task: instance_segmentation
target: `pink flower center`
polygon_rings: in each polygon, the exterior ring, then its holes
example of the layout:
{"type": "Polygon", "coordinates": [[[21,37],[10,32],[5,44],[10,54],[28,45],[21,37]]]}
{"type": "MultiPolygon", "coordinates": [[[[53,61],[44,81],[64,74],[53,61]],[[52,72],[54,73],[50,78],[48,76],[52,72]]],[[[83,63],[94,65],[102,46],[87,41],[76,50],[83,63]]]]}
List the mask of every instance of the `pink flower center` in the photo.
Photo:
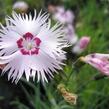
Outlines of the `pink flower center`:
{"type": "Polygon", "coordinates": [[[17,43],[18,47],[23,55],[37,55],[39,51],[39,48],[41,41],[38,37],[33,36],[31,33],[27,32],[27,33],[23,35],[23,37],[18,40],[17,39],[17,43]]]}

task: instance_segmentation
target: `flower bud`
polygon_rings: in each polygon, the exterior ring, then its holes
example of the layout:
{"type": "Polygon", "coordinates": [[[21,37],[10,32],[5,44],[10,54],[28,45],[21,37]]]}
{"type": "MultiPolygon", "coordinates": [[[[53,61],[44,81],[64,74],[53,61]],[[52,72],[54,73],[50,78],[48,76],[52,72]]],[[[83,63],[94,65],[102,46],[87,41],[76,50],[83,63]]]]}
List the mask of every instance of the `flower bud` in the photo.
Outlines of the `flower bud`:
{"type": "Polygon", "coordinates": [[[81,57],[80,60],[84,62],[89,64],[98,70],[103,74],[105,75],[109,75],[109,54],[105,54],[95,53],[94,54],[90,54],[84,57],[81,57]]]}

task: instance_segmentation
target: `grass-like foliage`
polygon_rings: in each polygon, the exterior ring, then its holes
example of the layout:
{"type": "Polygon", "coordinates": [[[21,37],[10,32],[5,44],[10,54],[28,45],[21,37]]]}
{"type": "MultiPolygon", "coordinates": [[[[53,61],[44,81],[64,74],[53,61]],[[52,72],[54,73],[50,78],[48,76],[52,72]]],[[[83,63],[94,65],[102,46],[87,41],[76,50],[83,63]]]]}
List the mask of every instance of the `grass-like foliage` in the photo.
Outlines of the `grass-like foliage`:
{"type": "MultiPolygon", "coordinates": [[[[34,9],[35,8],[39,10],[42,8],[46,11],[49,4],[52,3],[56,5],[64,5],[65,9],[70,9],[74,12],[75,16],[75,31],[79,38],[86,35],[91,37],[91,41],[87,48],[85,51],[78,55],[72,54],[71,52],[71,48],[66,49],[67,53],[67,57],[66,66],[63,67],[63,71],[59,71],[59,74],[55,74],[55,79],[51,80],[46,84],[39,83],[30,81],[31,82],[27,82],[24,78],[21,79],[17,85],[13,84],[5,79],[5,76],[1,77],[0,78],[0,109],[109,109],[109,78],[107,77],[102,76],[100,72],[89,65],[86,64],[79,61],[79,57],[84,56],[91,53],[109,53],[109,0],[46,0],[25,0],[29,5],[29,10],[27,11],[33,11],[34,9]],[[78,96],[77,101],[75,105],[73,105],[66,101],[63,96],[62,93],[57,87],[60,84],[64,84],[65,88],[69,93],[73,93],[77,95],[78,96]]],[[[0,0],[0,20],[3,24],[4,22],[4,18],[7,14],[10,15],[12,10],[12,6],[15,1],[11,0],[3,0],[5,1],[0,0]]]]}

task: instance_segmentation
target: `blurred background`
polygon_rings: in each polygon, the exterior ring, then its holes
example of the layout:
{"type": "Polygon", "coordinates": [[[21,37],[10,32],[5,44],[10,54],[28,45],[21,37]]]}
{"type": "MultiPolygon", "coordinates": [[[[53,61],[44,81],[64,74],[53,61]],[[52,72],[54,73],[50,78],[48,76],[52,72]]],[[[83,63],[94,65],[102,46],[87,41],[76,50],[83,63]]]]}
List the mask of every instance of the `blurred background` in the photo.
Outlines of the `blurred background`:
{"type": "Polygon", "coordinates": [[[53,80],[49,80],[49,83],[45,83],[45,85],[40,84],[42,83],[37,83],[37,79],[34,81],[26,82],[25,77],[20,80],[17,85],[7,80],[7,74],[0,77],[0,109],[109,109],[109,77],[102,77],[100,72],[88,65],[81,62],[77,61],[79,57],[84,56],[88,54],[96,52],[105,53],[109,53],[109,0],[25,0],[21,1],[17,0],[0,0],[0,22],[5,25],[5,18],[8,14],[10,17],[13,10],[19,13],[27,13],[31,12],[33,14],[35,8],[38,12],[42,9],[43,13],[46,11],[50,13],[50,17],[52,20],[52,25],[58,21],[64,25],[65,35],[69,42],[72,46],[66,49],[67,55],[67,61],[65,61],[66,65],[63,67],[64,71],[59,71],[59,74],[55,74],[55,78],[53,80]],[[60,89],[56,89],[59,84],[63,84],[65,89],[69,92],[78,96],[76,103],[70,103],[64,98],[60,89]]]}

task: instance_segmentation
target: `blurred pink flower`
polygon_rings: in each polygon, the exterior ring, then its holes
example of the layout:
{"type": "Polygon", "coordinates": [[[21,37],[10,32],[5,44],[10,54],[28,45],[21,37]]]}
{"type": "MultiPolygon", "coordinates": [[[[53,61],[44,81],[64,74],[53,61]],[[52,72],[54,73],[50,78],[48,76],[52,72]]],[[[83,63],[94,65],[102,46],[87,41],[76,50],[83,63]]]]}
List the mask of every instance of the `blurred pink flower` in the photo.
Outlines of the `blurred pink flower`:
{"type": "Polygon", "coordinates": [[[72,11],[70,10],[65,10],[65,8],[60,6],[59,8],[59,5],[56,9],[56,11],[53,16],[54,20],[58,20],[60,22],[64,24],[69,23],[73,23],[75,17],[72,11]]]}
{"type": "Polygon", "coordinates": [[[84,36],[77,42],[77,44],[73,47],[72,52],[78,54],[79,54],[84,51],[87,47],[90,41],[90,37],[84,36]]]}
{"type": "Polygon", "coordinates": [[[48,7],[48,12],[52,13],[52,14],[56,12],[56,6],[51,4],[49,4],[48,7]]]}
{"type": "Polygon", "coordinates": [[[27,3],[23,1],[18,1],[14,3],[13,6],[14,11],[15,10],[19,10],[21,12],[27,12],[27,11],[29,7],[27,3]]]}
{"type": "Polygon", "coordinates": [[[74,27],[70,24],[64,27],[65,36],[71,44],[75,44],[77,42],[78,38],[76,34],[75,33],[74,27]]]}
{"type": "Polygon", "coordinates": [[[90,54],[84,57],[81,57],[81,60],[89,64],[103,73],[103,74],[108,75],[109,75],[109,54],[105,54],[95,53],[94,54],[90,54]]]}

